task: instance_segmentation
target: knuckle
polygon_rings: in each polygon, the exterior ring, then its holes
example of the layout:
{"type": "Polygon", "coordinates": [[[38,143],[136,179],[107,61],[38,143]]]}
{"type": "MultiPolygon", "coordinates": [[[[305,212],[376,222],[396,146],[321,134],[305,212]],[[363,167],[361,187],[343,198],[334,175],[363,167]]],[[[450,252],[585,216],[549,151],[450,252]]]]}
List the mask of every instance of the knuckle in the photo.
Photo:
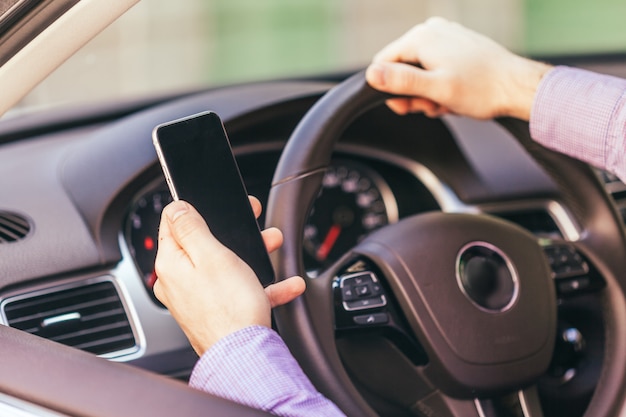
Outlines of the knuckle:
{"type": "Polygon", "coordinates": [[[395,90],[401,93],[416,93],[419,89],[419,79],[416,74],[416,71],[410,68],[404,68],[396,72],[396,77],[393,77],[395,90]]]}
{"type": "Polygon", "coordinates": [[[448,24],[449,22],[448,20],[442,17],[438,16],[434,16],[429,18],[428,18],[425,23],[426,25],[433,26],[440,26],[448,24]]]}
{"type": "Polygon", "coordinates": [[[165,304],[165,298],[164,293],[162,289],[162,285],[160,281],[158,279],[154,284],[153,288],[153,292],[156,298],[161,302],[165,304]]]}
{"type": "Polygon", "coordinates": [[[181,241],[186,241],[194,238],[202,229],[203,224],[200,221],[201,218],[197,218],[196,216],[184,215],[176,219],[174,223],[175,231],[177,238],[181,241]]]}
{"type": "Polygon", "coordinates": [[[154,266],[155,273],[158,277],[165,276],[167,263],[163,258],[157,255],[154,266]]]}

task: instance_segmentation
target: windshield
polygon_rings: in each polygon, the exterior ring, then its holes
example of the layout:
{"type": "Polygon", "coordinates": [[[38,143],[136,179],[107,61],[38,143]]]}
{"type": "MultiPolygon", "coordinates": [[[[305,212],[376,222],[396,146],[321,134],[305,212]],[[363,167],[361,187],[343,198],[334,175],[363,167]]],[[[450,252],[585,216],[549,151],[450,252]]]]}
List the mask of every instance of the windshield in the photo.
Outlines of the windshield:
{"type": "Polygon", "coordinates": [[[514,51],[528,55],[554,55],[626,52],[626,3],[622,0],[604,0],[600,3],[577,0],[261,0],[144,0],[77,53],[20,103],[22,107],[37,107],[88,101],[108,100],[183,91],[203,86],[220,85],[244,81],[317,74],[359,69],[365,66],[379,49],[417,23],[435,14],[458,21],[495,39],[514,51]]]}

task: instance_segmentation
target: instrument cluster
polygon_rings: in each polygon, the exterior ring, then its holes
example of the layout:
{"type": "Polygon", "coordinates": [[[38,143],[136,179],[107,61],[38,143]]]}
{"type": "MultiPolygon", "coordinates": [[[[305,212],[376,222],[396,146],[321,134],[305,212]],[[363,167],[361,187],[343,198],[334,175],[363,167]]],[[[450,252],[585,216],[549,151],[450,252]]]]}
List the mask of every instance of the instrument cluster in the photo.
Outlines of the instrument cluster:
{"type": "MultiPolygon", "coordinates": [[[[306,269],[312,275],[330,265],[374,230],[398,221],[401,217],[439,208],[433,197],[420,181],[407,171],[390,163],[359,157],[340,155],[332,161],[324,177],[321,189],[313,205],[304,228],[303,243],[303,257],[306,269]]],[[[147,290],[152,295],[152,287],[156,279],[154,268],[158,238],[158,227],[162,209],[172,200],[164,180],[159,178],[140,191],[129,207],[123,233],[131,255],[147,290]]],[[[257,156],[246,154],[237,158],[249,194],[257,196],[265,206],[278,153],[267,153],[257,156]]],[[[264,218],[260,217],[259,223],[264,225],[264,218]]]]}

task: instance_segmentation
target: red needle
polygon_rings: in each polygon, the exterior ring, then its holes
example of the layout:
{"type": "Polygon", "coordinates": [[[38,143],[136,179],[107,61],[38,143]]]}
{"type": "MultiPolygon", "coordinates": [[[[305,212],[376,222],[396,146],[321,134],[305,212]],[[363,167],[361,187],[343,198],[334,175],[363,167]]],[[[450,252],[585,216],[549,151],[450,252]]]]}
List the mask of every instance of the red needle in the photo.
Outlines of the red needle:
{"type": "Polygon", "coordinates": [[[330,252],[341,232],[341,226],[335,223],[329,230],[318,250],[316,256],[319,261],[324,261],[328,256],[330,252]]]}

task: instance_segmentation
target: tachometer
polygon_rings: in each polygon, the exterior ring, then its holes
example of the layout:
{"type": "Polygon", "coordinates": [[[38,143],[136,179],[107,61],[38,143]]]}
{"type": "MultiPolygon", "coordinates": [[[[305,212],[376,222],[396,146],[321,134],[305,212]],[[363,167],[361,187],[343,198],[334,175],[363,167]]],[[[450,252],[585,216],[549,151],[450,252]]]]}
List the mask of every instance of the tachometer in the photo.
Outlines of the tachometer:
{"type": "Polygon", "coordinates": [[[142,194],[132,205],[127,219],[126,234],[129,250],[141,275],[148,292],[153,295],[152,290],[156,277],[154,270],[154,264],[156,256],[159,223],[162,210],[172,199],[168,190],[164,188],[142,194]]]}
{"type": "Polygon", "coordinates": [[[380,175],[365,165],[352,161],[336,161],[329,167],[324,177],[321,190],[313,206],[304,230],[305,267],[310,271],[329,265],[345,253],[373,230],[398,220],[398,210],[396,201],[388,185],[380,175]]]}

